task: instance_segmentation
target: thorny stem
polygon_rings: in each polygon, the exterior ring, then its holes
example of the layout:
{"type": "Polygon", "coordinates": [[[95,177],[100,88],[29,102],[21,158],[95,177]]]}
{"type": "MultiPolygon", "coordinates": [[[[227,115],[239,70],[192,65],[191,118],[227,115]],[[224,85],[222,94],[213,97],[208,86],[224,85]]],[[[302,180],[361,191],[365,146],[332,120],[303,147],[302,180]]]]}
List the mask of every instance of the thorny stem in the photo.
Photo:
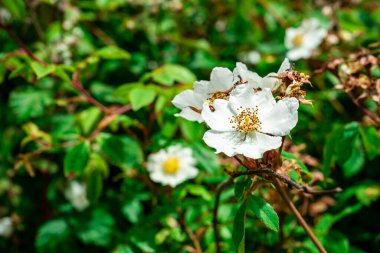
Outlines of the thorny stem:
{"type": "Polygon", "coordinates": [[[327,252],[322,245],[318,239],[308,225],[291,200],[277,178],[273,178],[272,181],[280,195],[285,202],[296,217],[298,221],[302,226],[303,227],[310,238],[314,243],[318,249],[321,253],[327,253],[327,252]]]}
{"type": "Polygon", "coordinates": [[[222,182],[217,186],[216,190],[215,203],[213,211],[213,218],[212,222],[213,224],[214,236],[216,247],[216,253],[220,253],[221,252],[220,243],[220,237],[218,227],[218,212],[221,194],[224,189],[233,182],[233,179],[232,178],[228,178],[228,179],[222,182]]]}

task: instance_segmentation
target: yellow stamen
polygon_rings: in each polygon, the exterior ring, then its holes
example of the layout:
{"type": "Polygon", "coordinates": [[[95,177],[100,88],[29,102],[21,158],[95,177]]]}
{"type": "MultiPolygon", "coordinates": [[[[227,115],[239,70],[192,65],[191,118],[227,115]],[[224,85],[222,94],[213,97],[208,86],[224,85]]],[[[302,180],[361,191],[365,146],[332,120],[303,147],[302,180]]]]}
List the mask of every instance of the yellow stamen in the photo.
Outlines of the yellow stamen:
{"type": "Polygon", "coordinates": [[[297,33],[299,34],[296,34],[292,40],[292,44],[297,47],[301,46],[303,43],[304,39],[304,35],[301,33],[297,33]]]}
{"type": "Polygon", "coordinates": [[[234,116],[230,119],[230,123],[234,125],[234,128],[238,131],[246,133],[250,133],[259,129],[260,129],[261,122],[260,121],[257,114],[258,112],[258,108],[256,107],[255,109],[251,108],[248,108],[241,111],[238,115],[234,116]]]}
{"type": "Polygon", "coordinates": [[[166,174],[170,174],[172,175],[177,173],[179,169],[179,159],[175,157],[169,157],[162,163],[163,169],[166,174]]]}

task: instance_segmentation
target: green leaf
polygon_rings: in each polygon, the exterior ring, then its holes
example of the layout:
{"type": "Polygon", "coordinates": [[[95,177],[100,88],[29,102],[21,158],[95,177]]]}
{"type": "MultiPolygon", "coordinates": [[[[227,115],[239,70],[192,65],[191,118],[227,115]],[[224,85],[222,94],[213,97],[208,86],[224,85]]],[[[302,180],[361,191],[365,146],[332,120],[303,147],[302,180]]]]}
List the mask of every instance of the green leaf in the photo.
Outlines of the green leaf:
{"type": "Polygon", "coordinates": [[[101,194],[103,186],[103,178],[104,178],[108,177],[109,171],[108,165],[105,161],[99,154],[95,153],[91,153],[90,157],[87,164],[85,171],[86,179],[86,191],[87,197],[91,203],[93,203],[97,201],[101,194]]]}
{"type": "Polygon", "coordinates": [[[143,210],[143,206],[139,199],[136,198],[131,201],[126,202],[122,207],[121,212],[122,210],[123,215],[127,218],[127,220],[134,224],[138,222],[139,222],[140,219],[142,215],[143,210]]]}
{"type": "Polygon", "coordinates": [[[4,80],[6,72],[7,71],[6,66],[4,62],[0,62],[0,84],[2,84],[4,80]]]}
{"type": "Polygon", "coordinates": [[[240,200],[243,196],[245,189],[246,182],[244,181],[239,181],[234,184],[234,194],[237,199],[240,200]]]}
{"type": "Polygon", "coordinates": [[[351,252],[348,238],[343,235],[342,233],[336,231],[332,231],[324,238],[323,243],[328,253],[347,253],[351,252]]]}
{"type": "Polygon", "coordinates": [[[120,59],[128,59],[130,58],[130,54],[126,51],[116,46],[109,46],[99,49],[96,53],[96,55],[105,59],[111,59],[115,60],[120,59]]]}
{"type": "Polygon", "coordinates": [[[95,128],[96,124],[99,119],[101,115],[101,112],[99,108],[97,107],[91,107],[87,109],[78,113],[78,121],[82,131],[84,135],[86,135],[90,134],[93,129],[95,128]]]}
{"type": "Polygon", "coordinates": [[[358,135],[353,148],[352,147],[352,151],[351,155],[345,162],[342,166],[343,167],[343,171],[344,177],[348,178],[353,176],[360,172],[363,168],[365,164],[365,154],[363,150],[362,149],[361,142],[359,138],[359,136],[358,135]]]}
{"type": "Polygon", "coordinates": [[[236,251],[238,253],[244,253],[245,251],[245,221],[246,209],[247,205],[244,201],[238,210],[235,216],[233,226],[233,232],[232,237],[235,245],[236,251]]]}
{"type": "Polygon", "coordinates": [[[357,137],[358,139],[359,131],[359,123],[357,122],[353,122],[344,126],[343,131],[340,135],[336,140],[335,151],[336,158],[338,163],[343,166],[343,165],[350,157],[353,151],[355,144],[357,137]]]}
{"type": "Polygon", "coordinates": [[[135,88],[130,91],[129,96],[129,97],[132,107],[133,110],[136,111],[143,107],[148,105],[154,101],[156,94],[156,92],[152,89],[144,87],[138,87],[140,88],[135,88]]]}
{"type": "Polygon", "coordinates": [[[91,215],[91,219],[87,222],[83,224],[81,224],[81,228],[78,234],[79,238],[81,239],[84,244],[89,244],[106,247],[111,244],[112,237],[112,233],[115,222],[113,217],[106,211],[101,209],[98,209],[93,211],[91,215]]]}
{"type": "Polygon", "coordinates": [[[360,127],[360,133],[363,143],[364,146],[367,152],[368,157],[370,160],[374,159],[377,155],[379,151],[380,147],[380,137],[375,127],[371,126],[364,128],[360,127]]]}
{"type": "Polygon", "coordinates": [[[35,243],[36,247],[39,252],[49,252],[56,251],[55,249],[59,246],[65,241],[69,234],[69,229],[68,225],[65,220],[61,219],[52,220],[47,222],[40,227],[38,231],[35,243]]]}
{"type": "Polygon", "coordinates": [[[334,130],[333,130],[329,136],[323,150],[323,166],[322,170],[325,177],[328,177],[330,173],[330,168],[334,165],[335,161],[335,147],[340,135],[341,135],[342,129],[343,128],[338,128],[334,130]]]}
{"type": "Polygon", "coordinates": [[[80,143],[70,149],[69,149],[64,158],[64,172],[65,176],[68,176],[72,174],[77,175],[81,175],[85,170],[88,161],[89,155],[89,147],[87,143],[85,142],[80,142],[80,143]]]}
{"type": "Polygon", "coordinates": [[[205,186],[192,184],[186,184],[184,188],[182,189],[187,193],[189,193],[195,196],[199,196],[200,197],[206,201],[211,201],[212,199],[212,197],[210,193],[205,186]]]}
{"type": "Polygon", "coordinates": [[[185,138],[189,141],[193,142],[199,140],[201,140],[205,131],[205,127],[204,126],[199,124],[199,123],[181,119],[179,120],[179,124],[181,131],[181,132],[185,138]]]}
{"type": "Polygon", "coordinates": [[[87,174],[86,179],[86,194],[87,198],[91,203],[95,203],[99,198],[101,194],[103,186],[103,180],[101,171],[94,169],[87,174]]]}
{"type": "Polygon", "coordinates": [[[152,77],[154,81],[160,84],[168,86],[171,86],[176,82],[187,84],[189,84],[193,83],[196,79],[195,75],[189,70],[183,66],[171,64],[167,64],[163,66],[154,70],[151,74],[152,77]]]}
{"type": "Polygon", "coordinates": [[[43,115],[47,106],[53,103],[53,101],[51,92],[43,90],[37,90],[29,88],[26,89],[13,91],[10,96],[10,106],[14,113],[16,117],[17,122],[21,122],[29,119],[33,117],[37,117],[43,115]]]}
{"type": "Polygon", "coordinates": [[[194,158],[196,159],[199,164],[199,167],[204,170],[210,173],[210,174],[214,174],[218,173],[220,166],[220,162],[218,156],[208,147],[198,142],[193,142],[193,144],[191,147],[193,151],[194,158]]]}
{"type": "Polygon", "coordinates": [[[55,65],[49,65],[45,66],[35,61],[30,64],[34,72],[37,76],[38,80],[39,79],[48,75],[51,73],[53,73],[56,69],[55,65]]]}
{"type": "Polygon", "coordinates": [[[119,136],[102,133],[98,137],[101,149],[107,157],[111,163],[116,165],[124,169],[128,169],[143,161],[143,153],[139,144],[134,140],[127,136],[123,135],[119,136]]]}
{"type": "Polygon", "coordinates": [[[12,15],[20,19],[24,19],[26,16],[26,10],[24,0],[4,0],[2,1],[4,5],[9,11],[12,15]]]}
{"type": "Polygon", "coordinates": [[[252,195],[248,197],[248,207],[259,219],[261,221],[265,224],[266,227],[276,232],[279,230],[279,219],[277,214],[271,205],[268,203],[263,199],[257,196],[252,195]]]}

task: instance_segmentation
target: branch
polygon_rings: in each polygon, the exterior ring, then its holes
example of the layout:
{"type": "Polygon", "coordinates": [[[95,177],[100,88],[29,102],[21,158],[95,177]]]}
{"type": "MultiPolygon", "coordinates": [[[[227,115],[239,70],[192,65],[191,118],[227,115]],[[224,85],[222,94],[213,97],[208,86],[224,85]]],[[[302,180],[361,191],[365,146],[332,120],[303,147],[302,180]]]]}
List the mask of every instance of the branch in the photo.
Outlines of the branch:
{"type": "Polygon", "coordinates": [[[318,239],[313,232],[309,227],[304,219],[292,202],[286,192],[281,185],[278,179],[276,178],[272,178],[272,181],[280,195],[290,209],[296,217],[298,221],[302,226],[303,227],[310,238],[314,243],[318,249],[321,253],[327,253],[327,252],[319,241],[318,239]]]}
{"type": "Polygon", "coordinates": [[[194,245],[196,252],[197,253],[201,253],[203,252],[201,248],[200,244],[197,237],[187,226],[185,222],[185,216],[183,212],[181,212],[180,215],[180,224],[182,228],[190,238],[192,241],[194,245]]]}
{"type": "Polygon", "coordinates": [[[323,194],[336,193],[340,192],[343,190],[339,187],[335,188],[336,189],[321,190],[317,190],[311,189],[306,186],[300,185],[293,181],[269,168],[265,168],[261,169],[242,171],[226,171],[226,173],[230,175],[233,178],[246,175],[265,175],[265,174],[276,178],[280,180],[286,184],[290,189],[294,188],[302,192],[303,192],[315,195],[323,194]]]}
{"type": "Polygon", "coordinates": [[[24,52],[31,58],[35,61],[45,66],[47,65],[45,62],[40,59],[34,54],[30,51],[23,41],[18,38],[13,32],[11,27],[0,23],[0,29],[2,29],[7,33],[10,38],[16,42],[22,50],[24,52]]]}
{"type": "Polygon", "coordinates": [[[218,227],[217,229],[218,223],[218,219],[217,214],[218,216],[218,210],[220,201],[220,197],[222,192],[227,186],[233,182],[233,179],[231,178],[228,179],[222,182],[217,186],[216,191],[215,203],[213,211],[213,218],[212,222],[213,224],[214,236],[216,247],[216,253],[220,253],[221,252],[220,243],[220,237],[218,227]]]}
{"type": "Polygon", "coordinates": [[[105,113],[109,113],[109,109],[103,105],[94,98],[93,98],[89,92],[85,89],[80,81],[79,76],[79,72],[75,72],[72,76],[72,84],[75,89],[76,89],[85,96],[88,102],[98,107],[101,111],[105,113]]]}

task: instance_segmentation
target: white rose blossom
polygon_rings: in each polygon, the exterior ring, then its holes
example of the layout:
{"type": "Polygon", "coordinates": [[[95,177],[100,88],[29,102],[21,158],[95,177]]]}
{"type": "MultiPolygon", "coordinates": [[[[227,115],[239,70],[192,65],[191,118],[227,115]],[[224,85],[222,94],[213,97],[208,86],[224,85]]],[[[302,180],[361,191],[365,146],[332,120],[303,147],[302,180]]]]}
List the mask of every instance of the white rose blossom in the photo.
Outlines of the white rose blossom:
{"type": "Polygon", "coordinates": [[[0,219],[0,236],[5,238],[9,238],[13,232],[13,225],[11,217],[5,217],[0,219]]]}
{"type": "Polygon", "coordinates": [[[65,196],[70,202],[76,210],[81,211],[82,211],[88,207],[90,203],[89,202],[86,195],[86,185],[77,181],[71,181],[68,187],[65,191],[65,196]]]}
{"type": "Polygon", "coordinates": [[[216,154],[221,152],[231,157],[240,154],[255,159],[261,158],[266,151],[280,147],[282,140],[281,136],[289,134],[290,130],[295,127],[298,120],[298,110],[299,104],[296,98],[286,98],[276,102],[270,90],[266,89],[256,92],[248,86],[238,86],[232,93],[228,101],[219,99],[214,101],[214,111],[210,110],[209,106],[204,106],[202,116],[207,124],[212,129],[205,133],[203,138],[207,145],[216,149],[216,154]]]}
{"type": "Polygon", "coordinates": [[[179,145],[173,145],[166,149],[162,149],[158,152],[150,155],[148,158],[147,169],[150,174],[149,174],[152,181],[173,187],[179,184],[188,179],[193,178],[198,174],[198,169],[195,167],[196,161],[193,157],[192,151],[190,148],[186,148],[179,145]]]}
{"type": "Polygon", "coordinates": [[[288,50],[287,57],[291,60],[305,59],[310,57],[313,50],[319,46],[324,38],[327,34],[327,30],[321,26],[320,22],[316,18],[312,18],[303,21],[300,27],[296,28],[287,28],[285,36],[285,45],[288,50]]]}
{"type": "Polygon", "coordinates": [[[248,77],[247,68],[244,64],[238,62],[233,72],[226,68],[217,67],[212,70],[210,77],[210,81],[195,81],[193,90],[186,90],[177,95],[171,102],[182,111],[175,116],[179,116],[191,121],[198,121],[199,123],[203,122],[201,115],[201,111],[205,102],[212,105],[213,101],[216,99],[228,99],[228,95],[227,92],[231,91],[238,81],[244,81],[248,77]]]}

